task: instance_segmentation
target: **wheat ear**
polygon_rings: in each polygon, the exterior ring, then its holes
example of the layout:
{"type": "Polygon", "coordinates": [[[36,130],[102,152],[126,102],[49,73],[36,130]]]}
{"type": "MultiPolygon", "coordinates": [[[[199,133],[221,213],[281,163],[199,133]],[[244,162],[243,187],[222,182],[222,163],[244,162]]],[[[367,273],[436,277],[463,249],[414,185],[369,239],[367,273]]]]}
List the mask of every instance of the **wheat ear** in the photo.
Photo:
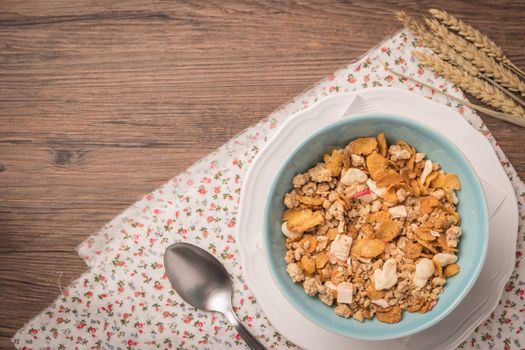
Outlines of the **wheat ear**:
{"type": "Polygon", "coordinates": [[[525,96],[525,83],[520,80],[515,74],[507,69],[483,52],[477,49],[474,45],[463,38],[449,31],[446,27],[436,20],[430,20],[426,19],[426,23],[434,33],[460,53],[467,59],[473,63],[479,70],[510,90],[515,92],[519,92],[522,96],[525,96]]]}
{"type": "Polygon", "coordinates": [[[429,48],[441,58],[446,61],[452,62],[466,71],[470,74],[476,76],[481,75],[481,72],[474,65],[457,53],[454,49],[444,42],[439,40],[425,29],[426,28],[404,12],[397,12],[397,18],[405,27],[409,29],[416,38],[418,42],[429,48]]]}
{"type": "Polygon", "coordinates": [[[402,79],[410,80],[421,86],[424,86],[428,88],[433,91],[436,91],[448,97],[477,111],[493,117],[499,119],[515,124],[522,127],[525,127],[525,118],[519,118],[508,114],[493,110],[477,104],[471,103],[470,101],[459,98],[446,92],[442,90],[437,89],[433,86],[418,80],[410,76],[401,73],[391,69],[387,64],[383,63],[385,69],[402,79]]]}
{"type": "Polygon", "coordinates": [[[525,101],[523,101],[508,91],[498,83],[478,70],[477,67],[464,58],[456,51],[451,47],[428,32],[425,27],[404,12],[398,12],[397,15],[398,20],[406,27],[408,28],[420,43],[429,48],[441,58],[446,61],[450,62],[474,76],[479,76],[485,80],[495,85],[499,89],[520,104],[520,105],[525,106],[525,101]]]}
{"type": "Polygon", "coordinates": [[[430,9],[429,11],[432,15],[434,17],[466,39],[471,42],[477,47],[491,57],[505,64],[523,77],[525,77],[525,72],[524,72],[516,66],[506,56],[501,48],[496,43],[476,29],[458,18],[442,10],[434,9],[430,9]]]}
{"type": "Polygon", "coordinates": [[[438,57],[434,57],[414,50],[413,54],[422,64],[432,69],[445,78],[463,89],[475,97],[487,104],[504,112],[520,118],[525,118],[525,110],[514,101],[490,84],[463,71],[444,61],[438,57]]]}

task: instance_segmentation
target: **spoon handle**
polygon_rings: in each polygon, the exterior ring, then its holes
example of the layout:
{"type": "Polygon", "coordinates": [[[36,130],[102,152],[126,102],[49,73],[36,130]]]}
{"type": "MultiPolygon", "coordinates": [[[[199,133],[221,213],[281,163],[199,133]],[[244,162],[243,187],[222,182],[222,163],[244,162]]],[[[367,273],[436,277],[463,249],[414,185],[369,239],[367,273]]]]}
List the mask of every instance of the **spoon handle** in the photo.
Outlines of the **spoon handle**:
{"type": "Polygon", "coordinates": [[[247,344],[252,350],[267,350],[240,322],[237,317],[232,311],[229,311],[224,314],[230,322],[236,329],[240,335],[247,344]]]}

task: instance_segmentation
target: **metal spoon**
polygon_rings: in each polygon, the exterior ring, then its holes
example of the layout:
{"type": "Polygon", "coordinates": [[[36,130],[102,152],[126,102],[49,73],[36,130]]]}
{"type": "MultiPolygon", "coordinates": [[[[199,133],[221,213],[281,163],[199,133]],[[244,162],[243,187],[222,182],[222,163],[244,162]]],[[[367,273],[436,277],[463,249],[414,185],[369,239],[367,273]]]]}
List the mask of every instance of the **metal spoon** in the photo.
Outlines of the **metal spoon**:
{"type": "Polygon", "coordinates": [[[232,299],[233,289],[232,282],[225,267],[211,254],[195,245],[180,242],[171,245],[166,250],[164,257],[164,263],[167,276],[172,286],[182,299],[196,308],[206,311],[214,311],[223,313],[251,349],[264,350],[265,348],[239,321],[232,308],[232,299]]]}

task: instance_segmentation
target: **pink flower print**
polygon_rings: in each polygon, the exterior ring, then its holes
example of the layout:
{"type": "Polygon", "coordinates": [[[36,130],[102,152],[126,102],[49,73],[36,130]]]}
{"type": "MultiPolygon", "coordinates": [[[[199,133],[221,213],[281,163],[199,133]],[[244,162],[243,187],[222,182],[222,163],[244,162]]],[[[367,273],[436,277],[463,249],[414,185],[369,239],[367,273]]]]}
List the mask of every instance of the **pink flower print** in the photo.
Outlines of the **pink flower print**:
{"type": "Polygon", "coordinates": [[[214,217],[212,216],[208,216],[207,218],[207,222],[210,223],[212,223],[214,221],[214,217]]]}
{"type": "Polygon", "coordinates": [[[247,323],[251,323],[253,320],[254,319],[250,316],[246,316],[245,320],[246,320],[247,323]]]}
{"type": "Polygon", "coordinates": [[[394,79],[393,75],[387,75],[385,78],[386,81],[390,82],[394,80],[394,79]]]}
{"type": "Polygon", "coordinates": [[[236,222],[235,219],[233,219],[229,221],[228,220],[227,227],[231,228],[235,226],[236,222]]]}
{"type": "Polygon", "coordinates": [[[164,311],[163,313],[163,317],[166,318],[171,317],[171,313],[168,311],[164,311]]]}
{"type": "Polygon", "coordinates": [[[233,165],[236,165],[240,162],[236,159],[234,159],[232,162],[233,165]]]}
{"type": "Polygon", "coordinates": [[[189,315],[185,318],[184,318],[183,322],[187,324],[191,322],[193,319],[194,318],[190,315],[189,315]]]}
{"type": "Polygon", "coordinates": [[[387,52],[388,49],[385,47],[381,47],[381,52],[383,53],[387,52]]]}
{"type": "Polygon", "coordinates": [[[188,181],[187,179],[187,184],[188,186],[192,186],[194,182],[192,181],[194,180],[189,179],[188,181]]]}
{"type": "MultiPolygon", "coordinates": [[[[349,74],[347,78],[347,82],[351,84],[354,84],[357,80],[354,76],[353,74],[349,74]]],[[[330,88],[332,88],[331,86],[330,88]]],[[[332,91],[331,89],[330,91],[332,91]]]]}
{"type": "Polygon", "coordinates": [[[200,187],[199,185],[199,188],[198,193],[202,195],[205,195],[207,192],[205,188],[203,188],[205,187],[201,185],[200,187]]]}
{"type": "Polygon", "coordinates": [[[424,72],[423,68],[419,67],[421,68],[418,68],[417,74],[419,75],[423,75],[424,73],[424,72]]]}
{"type": "Polygon", "coordinates": [[[366,75],[364,75],[363,80],[364,82],[368,82],[370,81],[370,77],[367,73],[366,75]]]}
{"type": "Polygon", "coordinates": [[[236,333],[235,338],[238,342],[241,338],[239,333],[236,333]]]}
{"type": "Polygon", "coordinates": [[[125,290],[124,289],[121,285],[120,288],[119,286],[117,290],[120,294],[121,293],[125,290]]]}
{"type": "Polygon", "coordinates": [[[331,81],[335,79],[335,78],[334,74],[330,74],[330,76],[329,74],[327,78],[329,78],[327,79],[331,81]]]}
{"type": "Polygon", "coordinates": [[[94,294],[90,291],[89,291],[84,294],[87,298],[91,298],[93,295],[94,294]]]}
{"type": "Polygon", "coordinates": [[[137,342],[130,339],[131,340],[128,340],[127,344],[129,347],[133,347],[137,345],[137,342]]]}
{"type": "Polygon", "coordinates": [[[96,328],[94,327],[89,327],[88,329],[89,333],[94,334],[92,335],[96,334],[96,328]]]}
{"type": "Polygon", "coordinates": [[[215,194],[219,194],[221,189],[219,186],[215,186],[217,187],[214,187],[214,192],[215,194]]]}
{"type": "Polygon", "coordinates": [[[35,335],[38,334],[39,331],[38,330],[33,328],[33,329],[30,330],[31,334],[35,335]]]}
{"type": "Polygon", "coordinates": [[[163,288],[162,284],[158,281],[157,280],[154,284],[154,288],[158,290],[162,290],[163,288]]]}
{"type": "Polygon", "coordinates": [[[155,215],[159,215],[161,213],[160,209],[154,209],[153,212],[155,215]]]}
{"type": "Polygon", "coordinates": [[[63,318],[61,317],[59,317],[56,319],[57,323],[57,324],[61,324],[63,322],[63,318]]]}

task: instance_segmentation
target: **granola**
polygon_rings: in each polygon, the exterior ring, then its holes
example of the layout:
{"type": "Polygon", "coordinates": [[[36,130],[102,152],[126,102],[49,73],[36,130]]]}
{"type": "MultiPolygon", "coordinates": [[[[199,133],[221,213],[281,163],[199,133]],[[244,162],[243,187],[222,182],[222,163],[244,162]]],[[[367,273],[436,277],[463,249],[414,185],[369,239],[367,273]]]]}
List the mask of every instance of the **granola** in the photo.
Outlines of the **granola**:
{"type": "Polygon", "coordinates": [[[381,322],[394,323],[401,321],[404,311],[425,313],[433,308],[444,288],[447,280],[460,272],[457,255],[461,234],[460,217],[456,209],[458,202],[456,192],[462,188],[458,175],[443,172],[439,165],[402,140],[389,146],[383,133],[374,137],[359,138],[351,142],[343,149],[336,149],[324,155],[323,161],[307,171],[296,175],[292,182],[293,188],[283,199],[287,209],[283,214],[282,232],[285,236],[287,270],[293,282],[301,283],[307,295],[316,296],[325,304],[335,306],[334,311],[336,315],[361,321],[375,317],[381,322]]]}

